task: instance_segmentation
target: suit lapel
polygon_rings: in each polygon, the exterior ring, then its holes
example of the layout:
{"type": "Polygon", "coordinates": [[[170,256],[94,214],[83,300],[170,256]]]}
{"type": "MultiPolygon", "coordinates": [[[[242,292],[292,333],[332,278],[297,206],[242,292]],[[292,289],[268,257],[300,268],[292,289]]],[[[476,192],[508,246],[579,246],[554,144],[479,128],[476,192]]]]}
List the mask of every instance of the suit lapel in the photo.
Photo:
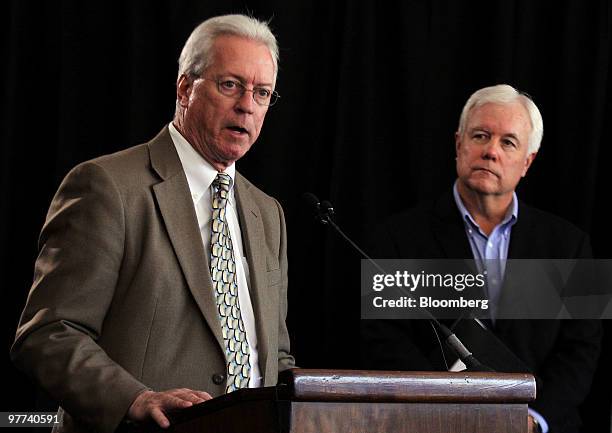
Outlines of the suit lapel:
{"type": "Polygon", "coordinates": [[[537,250],[537,244],[535,241],[538,237],[533,222],[532,214],[529,207],[524,202],[519,202],[519,214],[516,224],[512,227],[511,238],[508,253],[508,259],[524,258],[535,257],[539,255],[537,251],[533,251],[535,247],[537,250]]]}
{"type": "MultiPolygon", "coordinates": [[[[515,273],[514,268],[513,259],[522,259],[539,256],[534,249],[535,245],[533,241],[539,237],[535,229],[529,208],[524,202],[519,202],[519,215],[516,223],[512,228],[508,253],[508,260],[506,264],[504,283],[499,301],[500,306],[509,305],[510,307],[503,308],[509,308],[519,309],[518,305],[526,300],[515,294],[523,292],[513,288],[512,282],[517,279],[509,277],[515,273]]],[[[510,330],[521,327],[523,321],[517,320],[500,319],[496,321],[496,327],[500,333],[508,333],[510,330]]]]}
{"type": "MultiPolygon", "coordinates": [[[[437,241],[442,252],[442,258],[449,259],[465,259],[465,273],[477,272],[476,264],[474,260],[473,254],[465,229],[463,218],[457,207],[452,191],[448,191],[434,203],[432,219],[433,233],[437,241]]],[[[445,325],[454,327],[459,323],[460,319],[455,319],[451,320],[442,320],[445,325]]],[[[467,327],[474,326],[471,319],[467,327]]],[[[485,319],[487,326],[491,327],[489,321],[485,319]]]]}
{"type": "Polygon", "coordinates": [[[458,211],[451,192],[447,192],[434,203],[432,219],[433,231],[434,236],[440,247],[444,258],[473,258],[470,246],[460,214],[458,211]]]}
{"type": "Polygon", "coordinates": [[[268,319],[270,315],[268,306],[273,304],[271,295],[264,292],[268,289],[266,259],[264,252],[264,231],[260,208],[253,200],[249,190],[250,185],[237,171],[236,176],[235,193],[245,253],[249,266],[249,291],[254,312],[254,317],[259,318],[255,322],[257,335],[259,363],[262,374],[265,376],[270,344],[268,340],[274,332],[270,327],[278,325],[273,321],[268,319]]]}
{"type": "Polygon", "coordinates": [[[186,178],[167,128],[165,128],[160,134],[149,143],[150,157],[152,166],[162,179],[160,183],[154,185],[153,190],[162,215],[165,226],[191,293],[224,354],[224,344],[211,281],[208,259],[203,247],[194,207],[186,178]]]}

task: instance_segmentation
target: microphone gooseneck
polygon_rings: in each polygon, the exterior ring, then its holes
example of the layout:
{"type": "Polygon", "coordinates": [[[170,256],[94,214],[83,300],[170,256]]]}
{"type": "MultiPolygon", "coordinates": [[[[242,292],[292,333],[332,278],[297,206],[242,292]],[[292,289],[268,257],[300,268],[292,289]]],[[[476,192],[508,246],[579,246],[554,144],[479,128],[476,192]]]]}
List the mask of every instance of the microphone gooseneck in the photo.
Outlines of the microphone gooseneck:
{"type": "MultiPolygon", "coordinates": [[[[333,219],[334,213],[334,209],[332,205],[329,201],[325,200],[321,202],[315,194],[307,192],[302,196],[307,205],[314,211],[315,220],[322,224],[331,226],[338,233],[363,257],[369,261],[376,269],[382,273],[386,273],[382,267],[368,255],[353,241],[343,232],[333,219]]],[[[446,344],[453,352],[466,366],[469,371],[494,371],[494,370],[478,361],[454,333],[446,326],[437,320],[429,310],[423,307],[419,307],[433,326],[439,330],[443,337],[446,344]]]]}

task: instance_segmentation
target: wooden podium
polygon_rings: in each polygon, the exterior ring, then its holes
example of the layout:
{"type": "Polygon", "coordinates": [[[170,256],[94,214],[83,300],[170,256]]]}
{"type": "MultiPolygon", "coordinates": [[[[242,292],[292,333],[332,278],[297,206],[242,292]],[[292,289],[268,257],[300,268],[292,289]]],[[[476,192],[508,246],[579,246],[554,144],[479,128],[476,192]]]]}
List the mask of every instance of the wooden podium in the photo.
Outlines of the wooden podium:
{"type": "Polygon", "coordinates": [[[250,432],[255,433],[390,433],[527,433],[527,403],[535,399],[535,381],[532,375],[524,374],[462,372],[415,372],[293,369],[281,374],[278,387],[240,390],[214,399],[171,415],[172,426],[168,429],[140,427],[131,432],[220,433],[250,432]]]}

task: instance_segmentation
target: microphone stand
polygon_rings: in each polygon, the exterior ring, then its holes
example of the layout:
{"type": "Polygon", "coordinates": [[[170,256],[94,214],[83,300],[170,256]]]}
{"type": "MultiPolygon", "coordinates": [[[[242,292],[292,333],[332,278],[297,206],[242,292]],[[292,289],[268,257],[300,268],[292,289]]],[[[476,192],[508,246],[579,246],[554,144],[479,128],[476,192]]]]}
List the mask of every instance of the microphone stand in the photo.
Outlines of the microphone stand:
{"type": "MultiPolygon", "coordinates": [[[[482,371],[491,372],[495,370],[483,364],[472,354],[455,334],[446,326],[440,322],[425,308],[420,307],[432,325],[436,329],[441,333],[445,343],[451,350],[466,366],[468,371],[482,371]]],[[[378,270],[382,273],[386,273],[383,268],[370,257],[353,241],[343,232],[333,219],[334,211],[332,204],[328,201],[320,202],[318,198],[313,194],[308,192],[303,195],[304,200],[315,210],[315,219],[323,225],[329,225],[347,241],[360,255],[366,259],[378,270]]]]}

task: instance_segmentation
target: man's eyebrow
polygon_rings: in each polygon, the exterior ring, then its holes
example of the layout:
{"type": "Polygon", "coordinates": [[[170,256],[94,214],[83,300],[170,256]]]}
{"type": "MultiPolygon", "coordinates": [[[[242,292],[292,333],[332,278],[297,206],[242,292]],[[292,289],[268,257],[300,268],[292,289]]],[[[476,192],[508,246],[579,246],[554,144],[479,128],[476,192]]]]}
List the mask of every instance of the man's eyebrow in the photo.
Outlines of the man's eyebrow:
{"type": "MultiPolygon", "coordinates": [[[[488,132],[486,133],[491,133],[490,129],[484,126],[473,126],[475,127],[468,128],[468,132],[481,131],[488,132]]],[[[517,134],[513,132],[512,132],[501,135],[504,137],[507,137],[515,139],[515,140],[520,141],[520,140],[517,134]]]]}
{"type": "Polygon", "coordinates": [[[492,131],[490,129],[483,126],[473,126],[475,127],[468,128],[469,133],[470,132],[479,131],[483,131],[489,133],[492,131]]]}
{"type": "MultiPolygon", "coordinates": [[[[221,74],[220,77],[225,78],[223,77],[227,78],[229,77],[237,79],[241,84],[245,84],[246,80],[245,78],[239,75],[231,73],[226,73],[228,74],[221,74]]],[[[256,87],[262,87],[266,86],[268,87],[272,87],[272,83],[257,83],[253,86],[256,87]]]]}

